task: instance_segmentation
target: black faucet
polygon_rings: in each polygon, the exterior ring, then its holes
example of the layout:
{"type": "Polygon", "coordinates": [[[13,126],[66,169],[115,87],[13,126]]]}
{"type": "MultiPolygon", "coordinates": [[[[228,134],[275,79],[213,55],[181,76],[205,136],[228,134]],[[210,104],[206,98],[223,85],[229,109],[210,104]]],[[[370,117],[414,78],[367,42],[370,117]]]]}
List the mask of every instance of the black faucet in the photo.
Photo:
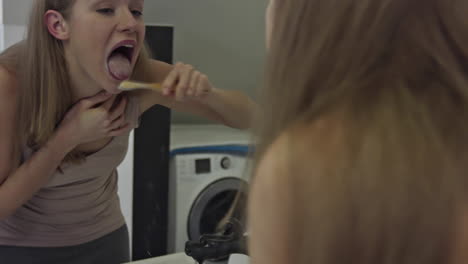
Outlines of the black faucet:
{"type": "Polygon", "coordinates": [[[214,262],[227,260],[231,254],[248,254],[247,249],[247,237],[239,221],[235,219],[230,219],[224,228],[224,231],[220,234],[207,234],[202,236],[199,241],[187,241],[185,247],[185,253],[201,264],[205,261],[209,260],[214,262]]]}

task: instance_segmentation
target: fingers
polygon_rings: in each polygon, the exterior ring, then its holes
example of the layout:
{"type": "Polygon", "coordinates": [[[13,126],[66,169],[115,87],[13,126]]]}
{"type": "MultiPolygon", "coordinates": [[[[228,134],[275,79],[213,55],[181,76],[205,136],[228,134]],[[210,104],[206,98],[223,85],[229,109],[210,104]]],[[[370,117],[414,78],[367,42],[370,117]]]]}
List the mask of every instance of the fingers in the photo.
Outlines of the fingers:
{"type": "Polygon", "coordinates": [[[193,66],[186,64],[181,63],[177,63],[167,77],[163,83],[163,95],[174,95],[176,100],[180,101],[184,100],[185,96],[190,85],[192,81],[192,73],[194,70],[193,66]]]}
{"type": "Polygon", "coordinates": [[[202,97],[202,96],[210,91],[211,83],[210,85],[207,76],[201,73],[197,81],[196,88],[196,92],[195,96],[198,97],[202,97]]]}
{"type": "Polygon", "coordinates": [[[208,80],[207,76],[194,69],[193,66],[181,63],[177,63],[169,74],[166,79],[163,83],[163,95],[168,96],[174,96],[177,101],[183,101],[188,98],[194,98],[201,97],[206,94],[209,93],[212,88],[211,84],[208,80]]]}
{"type": "Polygon", "coordinates": [[[192,77],[190,81],[189,87],[186,94],[188,96],[196,96],[197,92],[197,87],[201,74],[200,72],[196,71],[195,70],[192,74],[192,77]]]}
{"type": "Polygon", "coordinates": [[[105,110],[110,111],[115,102],[115,101],[117,97],[117,96],[113,95],[115,96],[113,96],[107,100],[101,105],[105,110]]]}
{"type": "Polygon", "coordinates": [[[120,117],[121,116],[123,116],[125,112],[128,100],[127,97],[123,97],[116,107],[110,112],[109,116],[109,120],[113,121],[120,117]]]}
{"type": "Polygon", "coordinates": [[[120,115],[116,120],[112,121],[108,127],[107,128],[108,131],[113,131],[117,129],[119,129],[127,124],[125,121],[125,117],[124,115],[120,115]]]}
{"type": "Polygon", "coordinates": [[[127,123],[111,131],[107,134],[112,137],[119,136],[129,131],[130,131],[130,127],[129,123],[127,123]]]}
{"type": "Polygon", "coordinates": [[[177,67],[178,67],[178,63],[168,75],[162,85],[164,95],[169,95],[172,93],[175,86],[178,80],[178,77],[179,75],[177,67]]]}
{"type": "Polygon", "coordinates": [[[175,92],[176,100],[181,101],[183,101],[185,98],[186,93],[188,89],[192,73],[194,69],[191,65],[185,65],[178,68],[179,74],[179,82],[176,88],[176,94],[175,92]]]}
{"type": "Polygon", "coordinates": [[[83,108],[87,109],[91,108],[96,105],[106,101],[107,100],[112,97],[112,94],[107,93],[105,92],[101,92],[94,96],[83,99],[79,102],[83,108]]]}
{"type": "Polygon", "coordinates": [[[117,134],[121,133],[118,131],[126,131],[125,128],[127,128],[128,124],[125,119],[125,112],[128,100],[127,97],[123,97],[122,99],[116,107],[110,113],[108,119],[110,122],[108,126],[106,126],[107,131],[109,131],[109,135],[110,135],[116,134],[116,130],[118,132],[117,134]]]}

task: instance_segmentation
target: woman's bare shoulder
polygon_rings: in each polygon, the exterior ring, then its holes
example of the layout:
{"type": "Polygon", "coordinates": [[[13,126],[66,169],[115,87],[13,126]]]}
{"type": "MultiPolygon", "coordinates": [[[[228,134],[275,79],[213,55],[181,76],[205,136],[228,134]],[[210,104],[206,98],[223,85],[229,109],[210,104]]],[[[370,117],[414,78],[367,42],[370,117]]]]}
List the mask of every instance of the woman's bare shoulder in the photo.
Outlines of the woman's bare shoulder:
{"type": "Polygon", "coordinates": [[[251,232],[251,242],[252,258],[259,263],[287,263],[294,248],[288,248],[292,238],[291,234],[297,231],[292,221],[300,214],[294,209],[298,199],[306,194],[308,187],[313,179],[321,177],[322,171],[315,165],[332,160],[333,152],[339,148],[340,136],[339,130],[341,126],[336,121],[328,120],[322,120],[309,124],[301,123],[283,131],[279,137],[270,145],[257,165],[256,171],[251,184],[251,191],[249,205],[249,217],[251,232]]]}
{"type": "Polygon", "coordinates": [[[267,173],[260,173],[264,175],[272,173],[278,177],[281,177],[281,172],[285,172],[290,171],[288,167],[300,163],[304,163],[313,157],[318,160],[325,161],[327,157],[331,156],[343,146],[343,126],[339,119],[321,119],[311,123],[301,123],[284,130],[280,135],[269,147],[266,151],[258,166],[259,171],[269,170],[267,173]]]}

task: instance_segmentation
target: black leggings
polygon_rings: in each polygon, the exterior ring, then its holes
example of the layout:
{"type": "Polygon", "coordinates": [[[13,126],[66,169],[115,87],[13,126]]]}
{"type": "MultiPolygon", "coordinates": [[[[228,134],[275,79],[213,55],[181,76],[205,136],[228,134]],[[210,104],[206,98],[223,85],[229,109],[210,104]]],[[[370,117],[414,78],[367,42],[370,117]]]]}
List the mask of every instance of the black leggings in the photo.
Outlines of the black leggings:
{"type": "Polygon", "coordinates": [[[31,247],[0,246],[0,263],[17,264],[116,264],[130,261],[129,252],[129,239],[127,226],[125,225],[117,230],[96,240],[83,244],[75,246],[45,248],[31,247]]]}

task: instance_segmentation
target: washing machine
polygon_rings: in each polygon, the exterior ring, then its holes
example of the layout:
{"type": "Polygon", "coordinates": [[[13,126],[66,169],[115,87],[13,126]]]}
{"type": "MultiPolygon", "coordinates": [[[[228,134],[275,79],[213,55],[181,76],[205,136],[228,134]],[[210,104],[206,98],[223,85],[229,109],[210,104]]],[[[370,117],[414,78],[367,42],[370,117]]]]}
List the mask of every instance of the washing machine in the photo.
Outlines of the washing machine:
{"type": "Polygon", "coordinates": [[[236,199],[240,202],[245,201],[246,196],[249,161],[253,149],[248,132],[215,125],[172,125],[171,130],[169,196],[168,233],[168,253],[184,252],[185,243],[189,240],[198,240],[202,234],[212,234],[216,232],[219,225],[226,217],[232,208],[232,204],[236,199]]]}

